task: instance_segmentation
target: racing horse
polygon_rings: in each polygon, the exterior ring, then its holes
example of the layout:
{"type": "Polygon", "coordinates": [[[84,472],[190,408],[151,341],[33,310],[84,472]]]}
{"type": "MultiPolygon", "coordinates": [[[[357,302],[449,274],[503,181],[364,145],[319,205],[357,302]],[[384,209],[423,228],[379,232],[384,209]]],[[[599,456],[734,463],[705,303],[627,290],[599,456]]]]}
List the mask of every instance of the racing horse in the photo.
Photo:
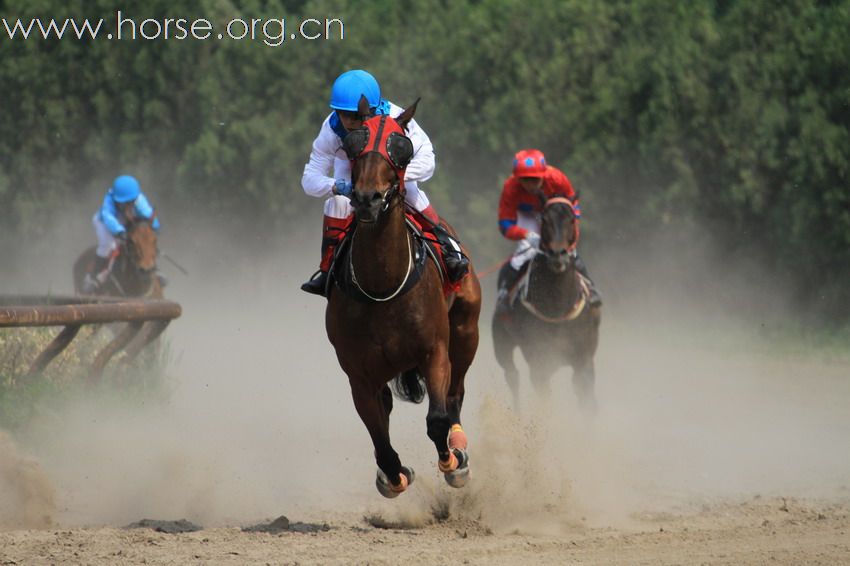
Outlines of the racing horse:
{"type": "Polygon", "coordinates": [[[548,395],[550,378],[561,367],[569,365],[573,370],[573,386],[581,407],[592,413],[596,409],[594,357],[597,349],[601,314],[600,306],[590,306],[588,285],[576,268],[577,257],[575,251],[579,238],[578,218],[570,200],[562,196],[556,196],[544,201],[541,217],[541,233],[539,249],[514,291],[515,298],[508,312],[497,312],[492,319],[492,332],[495,355],[513,395],[515,408],[519,408],[519,374],[512,355],[518,346],[529,367],[531,383],[542,396],[548,395]]]}
{"type": "Polygon", "coordinates": [[[350,233],[335,260],[343,269],[333,269],[335,283],[330,285],[325,328],[343,371],[347,374],[355,407],[372,440],[377,467],[376,487],[383,496],[393,498],[405,491],[414,478],[413,469],[403,465],[390,440],[389,423],[394,401],[390,382],[401,399],[418,403],[427,392],[428,408],[426,419],[427,434],[437,448],[438,466],[449,486],[462,487],[468,479],[469,467],[466,438],[460,417],[464,394],[464,378],[479,345],[478,320],[481,304],[481,288],[472,267],[453,292],[445,293],[442,276],[435,262],[413,260],[424,254],[412,232],[408,230],[404,200],[404,171],[413,154],[412,142],[403,134],[415,112],[418,101],[394,119],[387,115],[371,116],[367,100],[362,96],[358,110],[363,126],[348,133],[343,146],[352,164],[353,190],[350,199],[354,216],[350,233]],[[340,285],[342,270],[357,292],[349,294],[340,285]]]}
{"type": "MultiPolygon", "coordinates": [[[[157,235],[148,219],[133,218],[128,220],[126,224],[127,236],[126,241],[118,247],[110,260],[112,263],[110,276],[100,287],[99,294],[118,297],[138,297],[163,298],[163,293],[161,283],[156,273],[157,243],[157,235]]],[[[74,286],[77,293],[81,292],[85,275],[95,260],[95,247],[93,246],[83,252],[74,264],[73,269],[74,286]]]]}
{"type": "MultiPolygon", "coordinates": [[[[156,231],[152,227],[150,220],[141,218],[128,218],[125,223],[127,238],[115,251],[110,260],[112,264],[109,277],[100,287],[98,294],[115,297],[163,299],[162,284],[156,269],[156,260],[158,252],[156,231]]],[[[151,343],[164,331],[169,321],[128,322],[98,355],[95,366],[101,369],[92,371],[91,380],[99,379],[102,368],[106,361],[119,351],[125,349],[127,362],[133,360],[145,346],[151,343]]],[[[75,262],[73,266],[73,280],[76,293],[81,293],[85,276],[95,260],[95,247],[93,246],[84,251],[75,262]]]]}

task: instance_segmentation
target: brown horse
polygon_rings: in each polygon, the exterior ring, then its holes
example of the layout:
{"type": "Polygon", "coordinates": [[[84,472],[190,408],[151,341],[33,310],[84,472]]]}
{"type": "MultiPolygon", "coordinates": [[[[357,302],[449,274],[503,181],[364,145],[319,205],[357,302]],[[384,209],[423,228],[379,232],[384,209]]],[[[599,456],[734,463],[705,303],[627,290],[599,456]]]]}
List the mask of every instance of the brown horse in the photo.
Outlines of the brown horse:
{"type": "Polygon", "coordinates": [[[597,350],[601,311],[599,306],[590,306],[588,300],[589,289],[576,268],[575,250],[579,235],[576,213],[570,201],[562,196],[547,200],[542,211],[540,248],[518,290],[518,296],[510,312],[494,314],[492,329],[495,354],[513,394],[515,406],[519,408],[519,374],[513,359],[514,349],[518,346],[529,366],[531,382],[541,395],[548,395],[550,378],[559,367],[570,365],[573,369],[573,385],[583,409],[593,412],[596,408],[594,355],[597,350]]]}
{"type": "Polygon", "coordinates": [[[359,113],[364,120],[363,128],[349,132],[347,139],[365,142],[357,151],[345,146],[353,162],[352,177],[354,188],[351,198],[355,220],[346,255],[338,256],[361,295],[357,297],[332,286],[326,313],[326,329],[342,369],[348,376],[355,407],[372,438],[378,470],[376,486],[384,497],[396,497],[414,480],[413,470],[404,466],[390,442],[389,419],[394,400],[388,383],[405,375],[407,388],[397,392],[406,400],[422,400],[421,378],[428,396],[427,433],[436,447],[439,467],[450,486],[463,487],[469,473],[466,438],[460,421],[465,375],[477,351],[481,297],[479,281],[472,270],[461,282],[460,289],[447,297],[443,291],[442,276],[433,262],[425,262],[412,287],[415,241],[405,222],[403,171],[414,151],[403,131],[415,113],[416,103],[394,120],[388,116],[369,116],[368,103],[362,98],[359,113]]]}
{"type": "MultiPolygon", "coordinates": [[[[160,281],[156,274],[157,242],[157,234],[147,219],[132,219],[126,223],[127,235],[126,243],[119,247],[109,278],[102,285],[98,293],[104,295],[122,297],[139,297],[162,298],[163,293],[160,281]]],[[[95,246],[84,251],[74,264],[73,269],[74,288],[77,293],[81,292],[85,275],[89,271],[95,260],[95,246]]]]}
{"type": "MultiPolygon", "coordinates": [[[[131,219],[126,222],[127,236],[126,243],[122,244],[117,251],[117,256],[110,260],[114,262],[109,277],[101,286],[97,294],[118,297],[133,297],[159,299],[163,297],[162,284],[156,272],[157,242],[157,235],[148,219],[131,219]]],[[[92,379],[99,379],[103,365],[98,366],[98,359],[108,361],[114,354],[123,349],[126,353],[125,362],[133,360],[147,345],[153,342],[164,331],[169,321],[134,322],[112,328],[117,334],[99,354],[94,366],[102,368],[90,374],[92,379]]],[[[91,247],[82,253],[73,265],[73,275],[75,290],[80,294],[86,274],[95,261],[95,247],[91,247]]]]}

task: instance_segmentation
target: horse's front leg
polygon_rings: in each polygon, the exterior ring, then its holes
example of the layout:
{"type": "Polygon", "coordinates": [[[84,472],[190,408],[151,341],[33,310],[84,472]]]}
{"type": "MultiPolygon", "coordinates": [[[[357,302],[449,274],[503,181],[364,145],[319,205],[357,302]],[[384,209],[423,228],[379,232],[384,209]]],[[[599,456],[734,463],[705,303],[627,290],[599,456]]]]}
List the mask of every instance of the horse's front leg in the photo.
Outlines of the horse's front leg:
{"type": "Polygon", "coordinates": [[[580,408],[587,415],[592,416],[596,414],[597,408],[597,403],[595,395],[595,368],[593,359],[583,360],[575,365],[572,378],[574,390],[578,398],[580,408]]]}
{"type": "Polygon", "coordinates": [[[376,486],[379,492],[386,497],[391,498],[396,497],[405,490],[413,480],[414,474],[412,470],[402,466],[398,455],[391,445],[389,435],[389,415],[392,408],[392,396],[388,386],[384,385],[377,389],[367,385],[357,384],[350,378],[353,399],[357,412],[368,431],[373,443],[376,462],[379,469],[376,481],[376,486]]]}
{"type": "Polygon", "coordinates": [[[529,364],[529,377],[538,399],[547,402],[551,400],[551,377],[557,371],[557,367],[551,358],[551,353],[541,352],[536,352],[526,356],[529,364]]]}
{"type": "Polygon", "coordinates": [[[452,425],[448,410],[448,394],[451,383],[451,367],[445,341],[441,341],[437,344],[432,352],[426,365],[426,385],[429,397],[429,408],[426,420],[428,437],[434,442],[438,456],[438,467],[444,474],[446,481],[454,487],[461,487],[465,484],[468,477],[468,458],[465,447],[465,436],[460,429],[463,441],[461,446],[460,436],[455,436],[452,447],[449,446],[449,436],[452,425]]]}

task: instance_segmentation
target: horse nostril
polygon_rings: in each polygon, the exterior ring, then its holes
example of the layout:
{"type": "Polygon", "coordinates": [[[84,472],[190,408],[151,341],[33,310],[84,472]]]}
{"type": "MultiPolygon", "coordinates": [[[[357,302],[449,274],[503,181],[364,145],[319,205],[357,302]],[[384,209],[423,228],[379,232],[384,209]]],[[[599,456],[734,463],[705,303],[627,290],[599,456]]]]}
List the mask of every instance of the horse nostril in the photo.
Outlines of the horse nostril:
{"type": "Polygon", "coordinates": [[[372,193],[371,197],[371,201],[374,202],[381,200],[383,199],[382,195],[376,191],[372,193]]]}

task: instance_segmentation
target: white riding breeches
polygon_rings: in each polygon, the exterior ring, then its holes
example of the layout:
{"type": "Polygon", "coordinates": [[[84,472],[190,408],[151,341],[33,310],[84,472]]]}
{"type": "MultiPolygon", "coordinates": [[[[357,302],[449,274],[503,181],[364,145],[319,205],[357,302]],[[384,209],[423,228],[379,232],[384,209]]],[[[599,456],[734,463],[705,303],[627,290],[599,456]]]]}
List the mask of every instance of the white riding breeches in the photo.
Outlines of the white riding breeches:
{"type": "Polygon", "coordinates": [[[97,238],[97,242],[96,254],[100,257],[105,258],[109,257],[117,245],[115,238],[103,222],[99,219],[99,212],[93,216],[92,221],[97,238]]]}
{"type": "MultiPolygon", "coordinates": [[[[517,246],[510,260],[511,267],[516,270],[521,269],[524,264],[533,259],[537,252],[537,248],[530,245],[529,242],[523,239],[518,241],[517,246]]],[[[540,234],[540,217],[539,213],[530,213],[519,211],[517,214],[517,225],[525,229],[540,234]]]]}
{"type": "Polygon", "coordinates": [[[523,265],[534,258],[538,250],[530,244],[527,240],[524,239],[519,241],[516,249],[510,260],[511,267],[515,270],[520,270],[523,265]]]}
{"type": "MultiPolygon", "coordinates": [[[[349,217],[352,213],[352,209],[349,198],[341,195],[335,195],[330,197],[325,201],[324,208],[324,215],[338,219],[344,219],[349,217]]],[[[405,181],[405,202],[418,212],[422,212],[430,205],[430,201],[424,191],[419,190],[417,182],[405,181]]]]}

